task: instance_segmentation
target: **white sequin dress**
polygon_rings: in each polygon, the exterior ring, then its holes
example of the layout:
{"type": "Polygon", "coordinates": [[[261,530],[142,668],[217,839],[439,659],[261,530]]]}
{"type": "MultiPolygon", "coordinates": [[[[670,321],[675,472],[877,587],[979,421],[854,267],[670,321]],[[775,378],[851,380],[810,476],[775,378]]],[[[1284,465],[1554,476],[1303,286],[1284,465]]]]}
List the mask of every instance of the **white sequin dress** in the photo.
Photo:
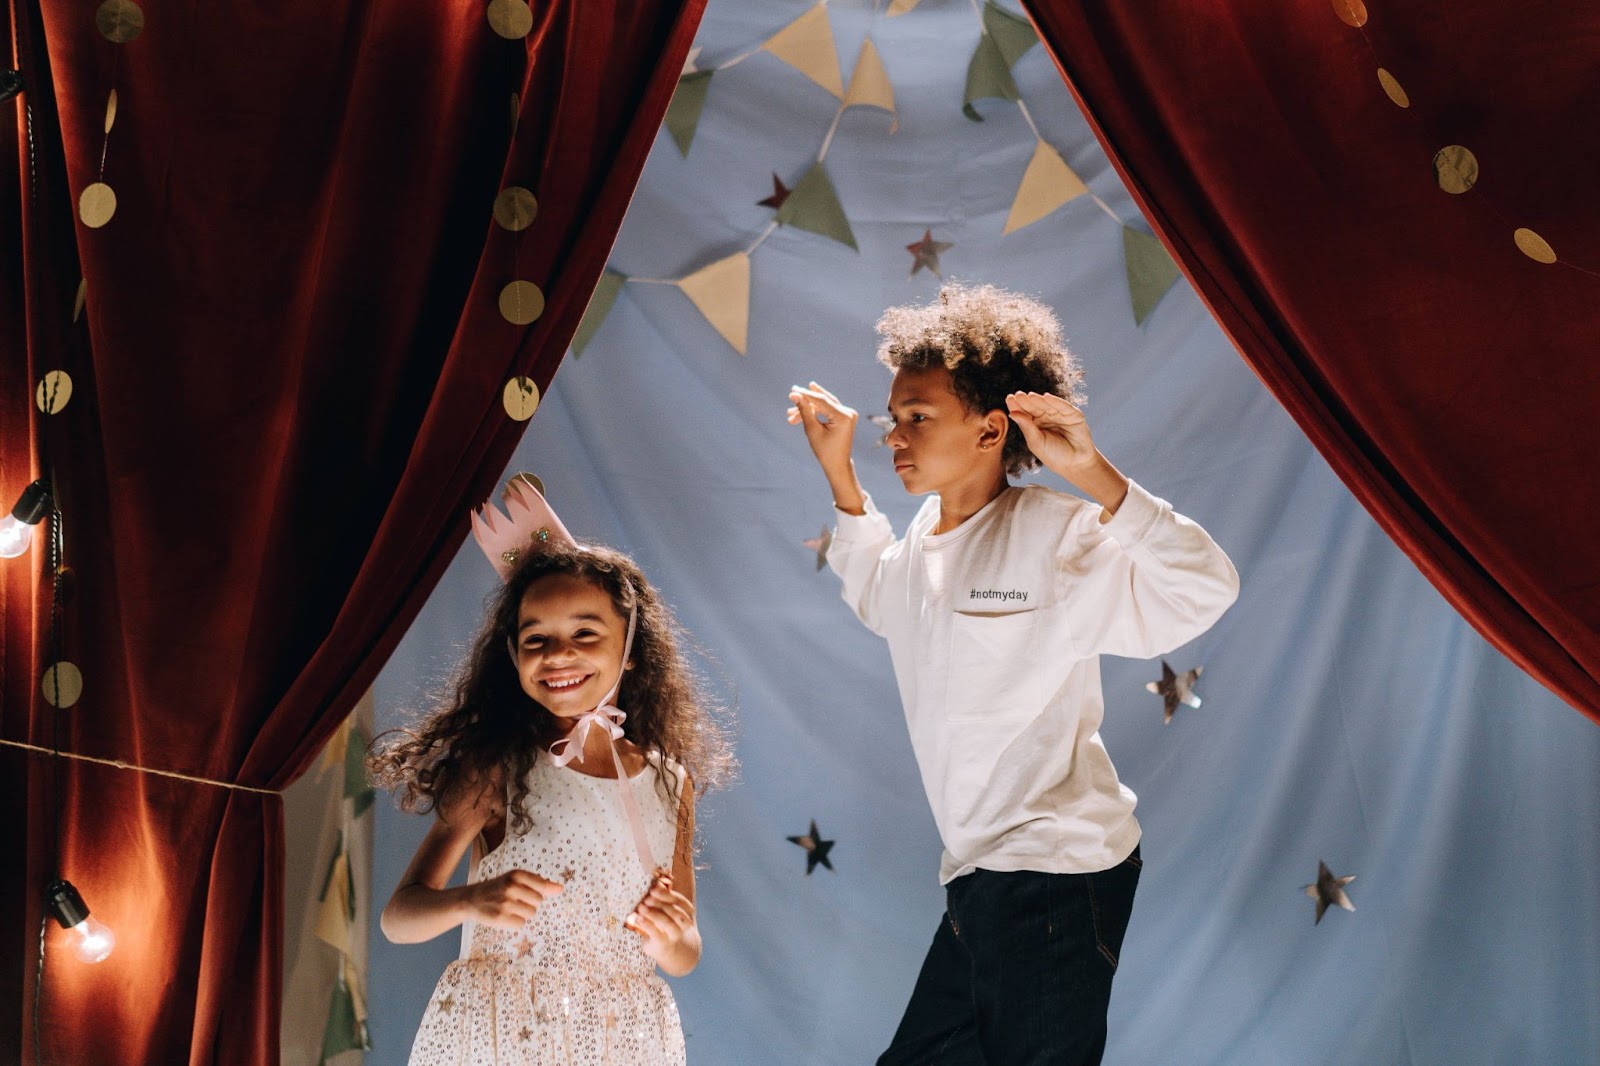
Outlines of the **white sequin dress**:
{"type": "MultiPolygon", "coordinates": [[[[411,1051],[410,1066],[681,1066],[685,1061],[684,1041],[674,997],[641,947],[640,937],[621,923],[643,897],[650,884],[621,811],[617,782],[557,766],[542,751],[529,773],[527,809],[533,825],[522,835],[511,834],[476,863],[469,880],[487,880],[517,867],[564,884],[564,891],[543,903],[534,919],[517,931],[465,924],[461,957],[446,967],[424,1014],[411,1051]]],[[[674,851],[678,793],[682,772],[665,774],[674,798],[663,795],[658,759],[652,754],[645,769],[630,780],[656,863],[670,867],[674,851]]]]}

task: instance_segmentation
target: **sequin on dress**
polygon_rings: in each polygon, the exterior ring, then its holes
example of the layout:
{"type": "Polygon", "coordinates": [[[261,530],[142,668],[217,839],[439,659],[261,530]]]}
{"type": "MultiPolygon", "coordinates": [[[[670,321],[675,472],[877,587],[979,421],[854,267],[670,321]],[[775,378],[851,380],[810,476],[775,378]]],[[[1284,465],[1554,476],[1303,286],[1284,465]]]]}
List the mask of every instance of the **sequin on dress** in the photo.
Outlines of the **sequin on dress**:
{"type": "MultiPolygon", "coordinates": [[[[475,864],[470,881],[487,880],[518,867],[563,884],[565,890],[549,899],[520,931],[465,924],[461,957],[446,967],[424,1014],[410,1056],[412,1066],[680,1066],[685,1062],[684,1040],[674,997],[642,949],[640,937],[621,924],[651,884],[620,811],[617,782],[557,766],[542,751],[529,773],[527,810],[533,824],[525,834],[511,834],[475,864]]],[[[654,856],[673,856],[682,773],[674,763],[664,775],[653,752],[645,769],[630,779],[654,856]],[[673,795],[669,801],[659,781],[664,777],[673,795]]]]}

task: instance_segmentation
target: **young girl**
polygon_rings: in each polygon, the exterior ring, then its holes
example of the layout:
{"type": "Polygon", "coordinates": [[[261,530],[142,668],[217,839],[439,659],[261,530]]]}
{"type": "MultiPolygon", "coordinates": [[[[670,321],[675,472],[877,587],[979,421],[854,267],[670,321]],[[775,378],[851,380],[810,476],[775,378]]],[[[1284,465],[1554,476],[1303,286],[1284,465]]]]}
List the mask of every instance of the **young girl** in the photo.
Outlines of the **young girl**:
{"type": "Polygon", "coordinates": [[[414,730],[402,730],[370,760],[377,782],[398,790],[402,809],[434,812],[437,817],[381,916],[382,930],[395,943],[420,942],[462,925],[462,956],[446,967],[422,1020],[409,1061],[418,1064],[561,1064],[647,1066],[682,1063],[686,1055],[676,1005],[657,968],[679,977],[697,965],[701,945],[694,915],[693,781],[710,786],[731,766],[730,754],[703,694],[679,654],[672,616],[631,559],[608,548],[576,545],[532,486],[518,479],[508,490],[509,523],[495,513],[473,529],[505,581],[448,698],[414,730]],[[444,887],[469,847],[472,854],[466,886],[444,887]]]}

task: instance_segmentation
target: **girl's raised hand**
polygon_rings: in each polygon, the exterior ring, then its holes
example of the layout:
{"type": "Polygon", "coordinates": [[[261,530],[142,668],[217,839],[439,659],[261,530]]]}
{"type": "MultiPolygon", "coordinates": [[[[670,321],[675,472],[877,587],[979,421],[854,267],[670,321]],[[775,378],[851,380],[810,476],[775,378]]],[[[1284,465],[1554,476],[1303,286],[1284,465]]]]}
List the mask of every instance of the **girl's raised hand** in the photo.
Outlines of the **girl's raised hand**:
{"type": "Polygon", "coordinates": [[[786,411],[789,423],[802,425],[809,444],[825,472],[834,473],[849,468],[855,427],[859,416],[855,410],[845,405],[829,391],[814,381],[805,388],[793,385],[788,398],[795,404],[786,411]]]}
{"type": "Polygon", "coordinates": [[[470,919],[481,924],[509,930],[518,930],[531,918],[546,899],[562,891],[562,885],[521,869],[515,869],[497,877],[467,885],[466,900],[470,919]]]}
{"type": "Polygon", "coordinates": [[[688,939],[697,935],[694,903],[674,889],[670,874],[662,872],[655,877],[647,894],[624,921],[624,925],[641,936],[645,954],[670,971],[688,939]]]}

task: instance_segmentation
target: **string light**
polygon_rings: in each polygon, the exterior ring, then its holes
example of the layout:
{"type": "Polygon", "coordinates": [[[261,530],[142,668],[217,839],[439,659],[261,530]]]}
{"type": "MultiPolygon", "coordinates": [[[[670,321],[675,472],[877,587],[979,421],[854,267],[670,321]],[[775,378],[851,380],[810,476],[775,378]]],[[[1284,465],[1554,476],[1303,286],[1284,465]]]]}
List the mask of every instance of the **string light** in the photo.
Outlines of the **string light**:
{"type": "Polygon", "coordinates": [[[81,895],[71,883],[62,878],[52,882],[46,890],[46,904],[51,914],[63,928],[76,935],[71,949],[82,962],[99,963],[110,955],[115,945],[115,936],[110,928],[92,916],[81,895]]]}
{"type": "Polygon", "coordinates": [[[26,552],[32,541],[33,528],[49,513],[52,503],[50,488],[46,480],[40,479],[33,482],[25,488],[11,512],[0,521],[0,557],[15,558],[26,552]]]}

